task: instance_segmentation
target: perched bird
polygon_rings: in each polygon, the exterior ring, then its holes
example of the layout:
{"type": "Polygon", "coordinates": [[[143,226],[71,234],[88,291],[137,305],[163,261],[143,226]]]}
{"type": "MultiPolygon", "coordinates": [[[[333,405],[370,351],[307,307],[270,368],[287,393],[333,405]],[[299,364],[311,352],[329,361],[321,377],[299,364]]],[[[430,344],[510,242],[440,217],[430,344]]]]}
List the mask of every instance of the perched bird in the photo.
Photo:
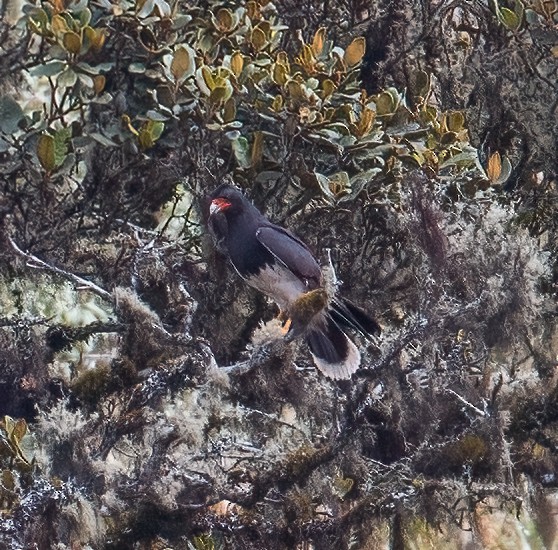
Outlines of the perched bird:
{"type": "Polygon", "coordinates": [[[280,316],[288,329],[287,336],[292,337],[304,334],[316,365],[321,372],[332,379],[348,379],[360,366],[360,352],[344,332],[346,328],[355,330],[367,337],[380,332],[379,325],[362,310],[347,300],[330,295],[331,291],[325,288],[324,277],[318,263],[306,245],[288,230],[272,223],[234,186],[223,184],[210,195],[208,224],[220,247],[225,251],[237,272],[249,285],[266,294],[277,303],[281,311],[280,316]]]}

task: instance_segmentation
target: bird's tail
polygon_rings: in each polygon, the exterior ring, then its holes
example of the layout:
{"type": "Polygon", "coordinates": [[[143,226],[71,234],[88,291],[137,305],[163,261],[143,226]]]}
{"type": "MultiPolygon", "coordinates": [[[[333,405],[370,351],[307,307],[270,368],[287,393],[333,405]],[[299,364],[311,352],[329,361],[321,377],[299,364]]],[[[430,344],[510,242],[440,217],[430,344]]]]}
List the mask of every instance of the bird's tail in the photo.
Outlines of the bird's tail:
{"type": "Polygon", "coordinates": [[[306,334],[306,339],[317,367],[326,376],[333,379],[349,379],[360,365],[361,356],[357,347],[344,332],[343,328],[352,329],[367,337],[378,334],[381,330],[378,324],[362,310],[346,300],[334,299],[331,304],[329,309],[313,321],[306,334]]]}

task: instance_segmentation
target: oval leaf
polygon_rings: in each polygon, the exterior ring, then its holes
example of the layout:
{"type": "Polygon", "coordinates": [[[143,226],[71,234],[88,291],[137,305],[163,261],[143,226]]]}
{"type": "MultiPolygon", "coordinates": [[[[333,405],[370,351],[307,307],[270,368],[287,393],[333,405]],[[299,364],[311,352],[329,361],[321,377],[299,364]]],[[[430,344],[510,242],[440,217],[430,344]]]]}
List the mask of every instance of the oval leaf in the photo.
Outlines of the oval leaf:
{"type": "Polygon", "coordinates": [[[288,79],[287,76],[287,68],[283,64],[279,63],[275,63],[273,66],[272,77],[273,82],[282,86],[285,85],[288,79]]]}
{"type": "Polygon", "coordinates": [[[25,117],[22,109],[18,103],[12,98],[8,96],[2,96],[0,99],[0,131],[6,134],[13,134],[18,128],[19,122],[25,117]]]}
{"type": "Polygon", "coordinates": [[[230,67],[234,75],[238,78],[242,72],[244,64],[244,59],[241,53],[237,51],[231,56],[230,67]]]}
{"type": "Polygon", "coordinates": [[[465,125],[465,118],[462,112],[458,111],[448,114],[446,121],[448,130],[457,133],[463,129],[465,125]]]}
{"type": "Polygon", "coordinates": [[[266,42],[266,36],[263,30],[257,27],[252,30],[251,41],[252,45],[256,51],[260,50],[265,46],[266,42]]]}
{"type": "Polygon", "coordinates": [[[79,54],[81,47],[81,37],[76,33],[71,31],[64,34],[63,39],[63,45],[67,51],[73,54],[79,54]]]}
{"type": "Polygon", "coordinates": [[[189,70],[190,74],[191,74],[193,66],[193,61],[190,56],[190,53],[185,49],[187,48],[179,47],[175,52],[172,60],[170,69],[173,76],[176,82],[180,81],[186,74],[189,70]]]}
{"type": "Polygon", "coordinates": [[[97,75],[93,77],[94,86],[93,86],[95,94],[98,95],[104,90],[106,83],[106,77],[103,75],[97,75]]]}
{"type": "Polygon", "coordinates": [[[511,10],[507,8],[500,8],[499,13],[501,22],[510,30],[514,31],[518,29],[521,23],[521,21],[517,14],[511,10]]]}
{"type": "Polygon", "coordinates": [[[344,55],[344,61],[348,67],[352,67],[359,63],[362,59],[365,53],[366,46],[365,37],[356,37],[346,49],[344,55]]]}
{"type": "Polygon", "coordinates": [[[51,135],[44,134],[39,137],[37,144],[37,156],[39,161],[41,165],[47,172],[51,172],[55,169],[56,165],[55,160],[55,148],[54,139],[51,135]]]}
{"type": "Polygon", "coordinates": [[[216,18],[218,30],[220,30],[223,32],[227,32],[231,30],[234,24],[234,20],[232,12],[226,8],[220,8],[216,15],[216,18]]]}
{"type": "Polygon", "coordinates": [[[51,29],[53,33],[61,35],[70,30],[66,21],[61,15],[53,15],[51,23],[51,29]]]}

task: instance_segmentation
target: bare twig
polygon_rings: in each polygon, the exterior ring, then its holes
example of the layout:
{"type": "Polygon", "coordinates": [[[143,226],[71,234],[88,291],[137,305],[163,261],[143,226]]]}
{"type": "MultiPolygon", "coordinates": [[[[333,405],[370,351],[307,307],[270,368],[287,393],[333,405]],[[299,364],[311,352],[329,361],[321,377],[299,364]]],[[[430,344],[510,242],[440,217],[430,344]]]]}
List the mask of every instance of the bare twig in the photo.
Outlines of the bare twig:
{"type": "Polygon", "coordinates": [[[11,237],[7,237],[9,242],[16,253],[18,255],[25,259],[28,267],[35,269],[40,269],[57,274],[77,285],[84,287],[93,292],[102,298],[110,302],[114,301],[111,293],[105,290],[94,283],[67,271],[49,264],[37,257],[22,250],[11,237]]]}
{"type": "Polygon", "coordinates": [[[463,404],[471,409],[476,413],[481,416],[484,417],[488,416],[486,412],[478,408],[466,400],[456,392],[450,388],[446,388],[446,391],[457,398],[463,404]]]}

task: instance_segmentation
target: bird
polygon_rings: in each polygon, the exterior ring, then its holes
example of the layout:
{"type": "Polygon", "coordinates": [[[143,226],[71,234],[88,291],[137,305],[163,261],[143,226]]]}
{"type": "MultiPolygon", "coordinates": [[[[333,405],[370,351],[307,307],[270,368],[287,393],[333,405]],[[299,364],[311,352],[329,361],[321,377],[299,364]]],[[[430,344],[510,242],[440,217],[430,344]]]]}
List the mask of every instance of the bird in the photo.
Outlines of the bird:
{"type": "Polygon", "coordinates": [[[285,336],[290,339],[303,335],[307,343],[316,366],[326,377],[336,380],[349,379],[360,366],[361,356],[358,348],[346,333],[347,328],[368,338],[381,332],[379,324],[363,310],[351,302],[336,295],[329,289],[320,265],[306,244],[289,230],[273,223],[253,205],[240,189],[226,182],[216,188],[208,198],[209,210],[207,218],[209,229],[216,241],[217,248],[223,251],[236,271],[247,284],[271,298],[280,307],[279,319],[284,322],[285,336]]]}

